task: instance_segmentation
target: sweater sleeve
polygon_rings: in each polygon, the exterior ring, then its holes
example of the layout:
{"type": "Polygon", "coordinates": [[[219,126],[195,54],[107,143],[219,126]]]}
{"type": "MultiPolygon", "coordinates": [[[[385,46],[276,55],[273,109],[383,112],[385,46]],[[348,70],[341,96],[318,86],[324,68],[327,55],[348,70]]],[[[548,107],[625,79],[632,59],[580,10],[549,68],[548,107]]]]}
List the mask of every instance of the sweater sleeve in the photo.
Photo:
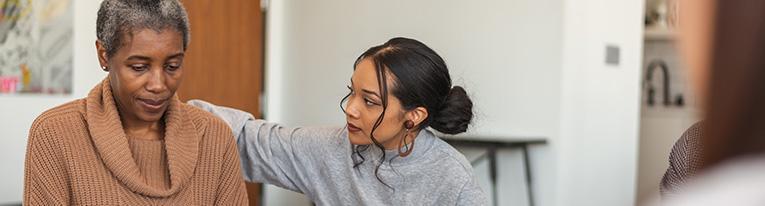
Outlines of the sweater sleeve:
{"type": "Polygon", "coordinates": [[[252,182],[262,182],[309,195],[311,194],[310,178],[320,168],[324,149],[336,149],[337,145],[329,143],[328,139],[337,135],[338,130],[326,128],[287,128],[275,123],[269,123],[263,120],[257,119],[247,112],[220,106],[197,100],[192,100],[187,103],[212,113],[222,119],[232,128],[237,144],[245,180],[252,182]]]}
{"type": "MultiPolygon", "coordinates": [[[[246,187],[243,179],[238,155],[236,146],[233,141],[227,141],[222,167],[222,173],[220,179],[215,205],[247,205],[248,200],[246,187]]],[[[230,134],[227,130],[225,133],[230,134]]]]}
{"type": "Polygon", "coordinates": [[[57,136],[52,128],[48,128],[38,119],[31,128],[28,140],[25,163],[23,202],[24,205],[68,205],[70,201],[69,180],[60,143],[56,140],[57,136]]]}

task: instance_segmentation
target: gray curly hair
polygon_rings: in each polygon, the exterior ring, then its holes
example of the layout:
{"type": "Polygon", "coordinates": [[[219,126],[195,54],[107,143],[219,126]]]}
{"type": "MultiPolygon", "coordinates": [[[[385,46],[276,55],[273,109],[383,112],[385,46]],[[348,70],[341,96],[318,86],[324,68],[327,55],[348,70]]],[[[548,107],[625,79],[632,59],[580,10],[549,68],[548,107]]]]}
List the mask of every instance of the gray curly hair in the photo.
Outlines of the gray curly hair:
{"type": "Polygon", "coordinates": [[[140,29],[151,29],[159,32],[160,31],[167,28],[174,29],[183,35],[183,50],[187,50],[186,49],[190,40],[190,27],[187,12],[178,0],[104,0],[101,4],[97,15],[96,30],[98,39],[106,50],[108,57],[112,57],[121,46],[123,34],[131,34],[140,29]]]}

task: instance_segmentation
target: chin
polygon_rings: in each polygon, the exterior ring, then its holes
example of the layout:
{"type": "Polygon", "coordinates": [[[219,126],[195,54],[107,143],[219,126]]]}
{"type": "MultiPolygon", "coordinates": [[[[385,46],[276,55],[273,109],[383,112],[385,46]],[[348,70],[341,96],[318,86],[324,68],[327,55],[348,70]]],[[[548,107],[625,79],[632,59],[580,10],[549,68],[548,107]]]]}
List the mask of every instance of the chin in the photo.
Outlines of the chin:
{"type": "Polygon", "coordinates": [[[351,143],[351,144],[356,145],[367,145],[372,144],[372,143],[368,137],[364,136],[360,136],[357,134],[349,134],[349,136],[348,136],[351,143]]]}
{"type": "Polygon", "coordinates": [[[143,117],[140,119],[146,122],[155,122],[160,121],[162,116],[156,116],[158,117],[152,116],[148,117],[143,117]]]}
{"type": "Polygon", "coordinates": [[[138,115],[139,119],[146,122],[154,122],[158,121],[163,117],[164,113],[164,111],[160,113],[151,113],[143,112],[138,115]]]}
{"type": "Polygon", "coordinates": [[[167,111],[169,105],[165,105],[159,109],[155,111],[151,111],[137,105],[135,106],[139,106],[136,109],[138,119],[145,122],[155,122],[160,120],[164,115],[167,111]]]}

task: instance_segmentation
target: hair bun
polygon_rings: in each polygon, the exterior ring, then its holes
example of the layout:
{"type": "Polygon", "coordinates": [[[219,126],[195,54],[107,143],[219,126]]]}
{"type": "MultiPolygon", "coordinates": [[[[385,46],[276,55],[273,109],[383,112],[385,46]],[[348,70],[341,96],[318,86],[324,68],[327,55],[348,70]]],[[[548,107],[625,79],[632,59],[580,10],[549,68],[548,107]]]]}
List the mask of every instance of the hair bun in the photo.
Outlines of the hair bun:
{"type": "Polygon", "coordinates": [[[473,117],[473,112],[472,110],[473,106],[472,102],[464,89],[459,86],[454,86],[450,91],[440,110],[434,115],[430,126],[434,129],[445,134],[458,134],[466,131],[473,117]]]}

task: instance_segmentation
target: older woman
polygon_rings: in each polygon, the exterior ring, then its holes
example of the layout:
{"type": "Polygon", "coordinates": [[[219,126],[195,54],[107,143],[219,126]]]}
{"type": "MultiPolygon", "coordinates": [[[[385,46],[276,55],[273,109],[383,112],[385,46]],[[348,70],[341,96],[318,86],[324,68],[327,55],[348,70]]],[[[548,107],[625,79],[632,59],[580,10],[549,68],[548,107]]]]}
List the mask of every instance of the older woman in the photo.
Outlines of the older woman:
{"type": "Polygon", "coordinates": [[[243,205],[247,200],[235,143],[228,125],[208,113],[180,102],[175,94],[182,80],[184,54],[190,38],[188,18],[183,6],[176,0],[104,0],[98,12],[96,49],[101,67],[109,76],[93,88],[86,98],[73,101],[45,112],[36,119],[30,130],[25,169],[24,203],[28,205],[105,205],[109,204],[126,205],[243,205]]]}

